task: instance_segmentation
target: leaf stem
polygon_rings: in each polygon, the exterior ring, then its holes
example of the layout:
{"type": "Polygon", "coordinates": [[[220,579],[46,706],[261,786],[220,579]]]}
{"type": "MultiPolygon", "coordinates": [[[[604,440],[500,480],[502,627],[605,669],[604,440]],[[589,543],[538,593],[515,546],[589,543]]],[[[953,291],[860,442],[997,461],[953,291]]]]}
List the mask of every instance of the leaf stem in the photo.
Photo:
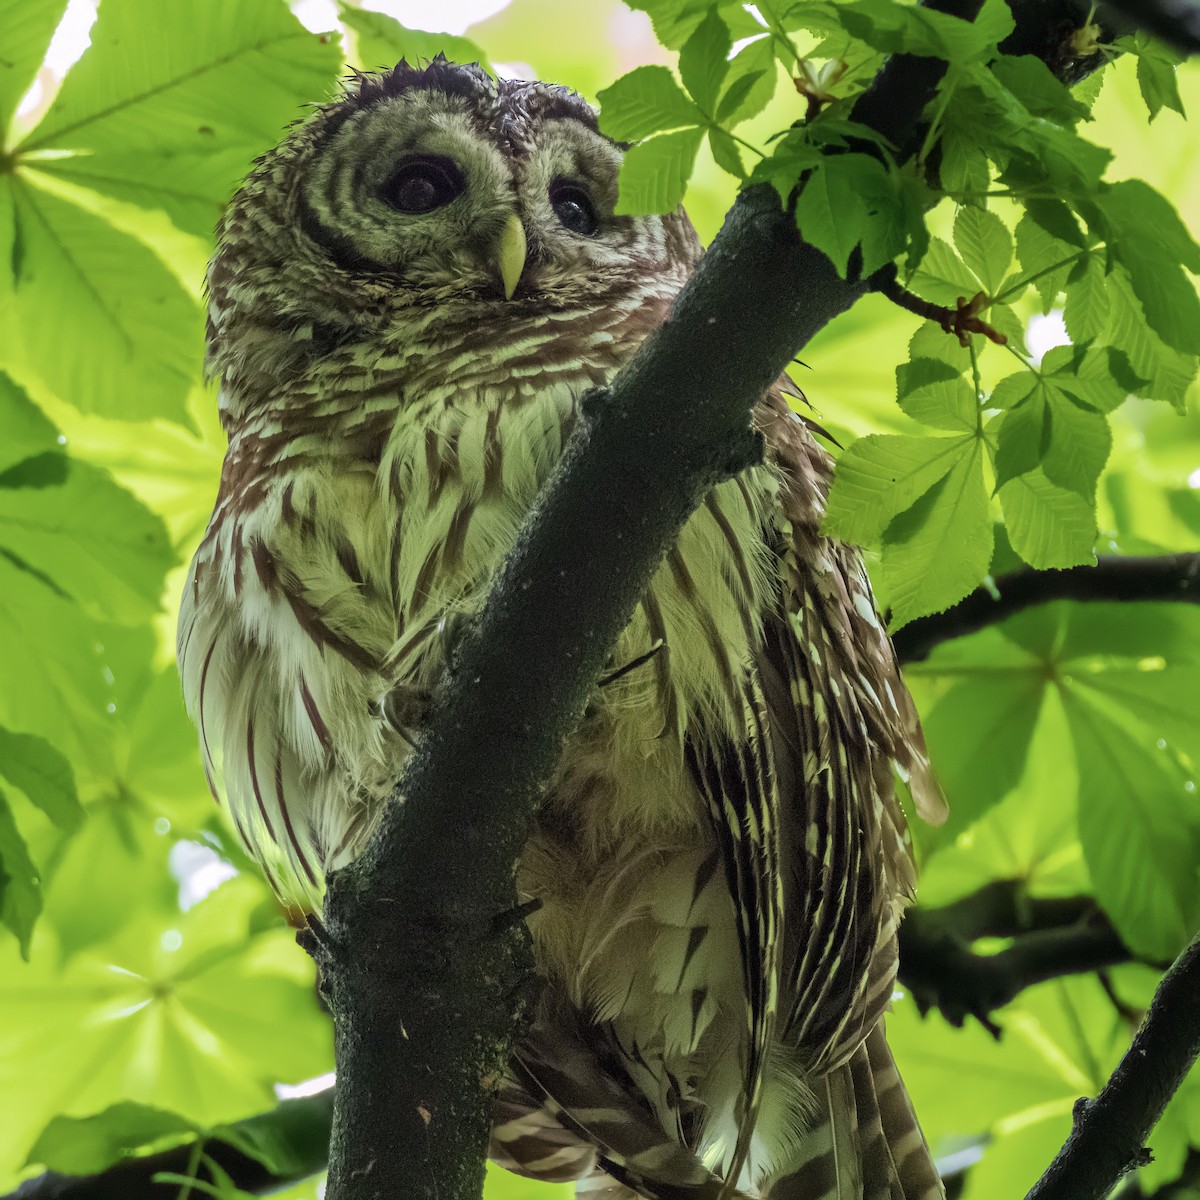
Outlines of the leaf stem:
{"type": "Polygon", "coordinates": [[[953,95],[954,85],[946,86],[953,77],[953,67],[949,67],[939,86],[937,106],[926,132],[921,148],[916,158],[917,166],[923,167],[928,156],[940,135],[940,126],[953,95]]]}
{"type": "Polygon", "coordinates": [[[1030,276],[1017,280],[1001,293],[993,298],[993,302],[1005,302],[1008,296],[1016,294],[1037,280],[1079,260],[1083,256],[1091,254],[1093,248],[1089,246],[1036,272],[1030,276]]]}
{"type": "Polygon", "coordinates": [[[745,149],[756,155],[761,159],[765,159],[767,157],[764,152],[735,133],[731,130],[719,125],[714,126],[720,129],[741,146],[745,149]]]}

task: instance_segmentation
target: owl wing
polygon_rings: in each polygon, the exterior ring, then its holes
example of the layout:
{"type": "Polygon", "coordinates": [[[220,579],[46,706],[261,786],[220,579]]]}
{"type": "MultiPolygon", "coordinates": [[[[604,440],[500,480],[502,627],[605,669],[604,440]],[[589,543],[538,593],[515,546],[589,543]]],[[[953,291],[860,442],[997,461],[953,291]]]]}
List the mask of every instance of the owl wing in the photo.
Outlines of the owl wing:
{"type": "Polygon", "coordinates": [[[877,615],[865,569],[857,552],[822,536],[819,527],[832,470],[829,458],[777,389],[768,394],[756,417],[781,480],[775,531],[777,603],[765,614],[755,662],[743,678],[744,738],[692,739],[686,745],[688,765],[708,805],[737,914],[747,1005],[745,1080],[738,1144],[725,1176],[736,1181],[749,1154],[772,1038],[799,1049],[809,1078],[820,1079],[847,1065],[877,1025],[890,1000],[896,968],[895,933],[899,910],[916,882],[905,821],[895,794],[893,769],[909,781],[920,814],[936,821],[945,809],[931,774],[919,723],[888,638],[877,615]]]}
{"type": "Polygon", "coordinates": [[[736,1182],[748,1156],[761,1099],[768,1052],[775,1031],[778,1002],[779,931],[784,899],[780,872],[776,815],[780,806],[767,723],[766,699],[753,673],[748,673],[743,682],[743,708],[746,734],[743,739],[688,739],[684,753],[691,772],[705,800],[721,853],[728,887],[734,902],[745,989],[747,1022],[740,1111],[734,1113],[739,1135],[730,1161],[724,1168],[725,1178],[736,1182]]]}
{"type": "Polygon", "coordinates": [[[819,529],[832,470],[830,459],[780,393],[773,390],[758,411],[769,458],[782,473],[777,554],[781,589],[781,607],[766,618],[758,667],[767,707],[781,796],[780,847],[785,898],[782,946],[783,1036],[806,1051],[810,1070],[829,1069],[847,1061],[887,1008],[895,972],[895,926],[901,906],[912,893],[915,876],[905,818],[896,795],[893,771],[908,781],[918,813],[930,821],[943,820],[946,807],[932,775],[915,707],[903,682],[892,645],[877,614],[867,574],[857,550],[824,537],[819,529]]]}

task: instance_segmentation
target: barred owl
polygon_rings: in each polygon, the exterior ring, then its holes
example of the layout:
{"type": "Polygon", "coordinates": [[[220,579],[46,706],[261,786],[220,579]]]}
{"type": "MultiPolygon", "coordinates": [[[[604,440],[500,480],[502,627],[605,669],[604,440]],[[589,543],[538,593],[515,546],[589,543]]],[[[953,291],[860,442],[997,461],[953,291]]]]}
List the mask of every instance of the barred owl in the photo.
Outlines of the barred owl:
{"type": "MultiPolygon", "coordinates": [[[[359,77],[259,162],[227,208],[209,273],[208,369],[217,379],[229,445],[212,520],[193,562],[180,617],[178,663],[212,787],[278,892],[301,905],[318,903],[325,874],[358,854],[402,767],[453,648],[454,618],[475,606],[569,437],[582,393],[608,380],[666,315],[702,251],[686,215],[628,217],[614,212],[622,148],[600,134],[593,110],[566,88],[505,80],[443,60],[359,77]]],[[[894,776],[906,777],[922,813],[939,808],[919,727],[857,553],[818,532],[831,464],[779,382],[762,399],[754,418],[767,446],[765,463],[712,489],[647,587],[581,727],[568,745],[519,864],[518,891],[541,906],[529,919],[541,989],[536,1018],[496,1099],[491,1155],[506,1168],[599,1197],[927,1200],[942,1191],[883,1033],[896,967],[896,924],[914,874],[894,776]]]]}

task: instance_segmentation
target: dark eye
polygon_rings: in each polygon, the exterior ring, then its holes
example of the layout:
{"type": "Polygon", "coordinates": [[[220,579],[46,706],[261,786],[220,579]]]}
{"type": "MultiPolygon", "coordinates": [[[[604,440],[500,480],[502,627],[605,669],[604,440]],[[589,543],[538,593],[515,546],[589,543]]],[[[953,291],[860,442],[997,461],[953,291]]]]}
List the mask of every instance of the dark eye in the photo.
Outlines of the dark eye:
{"type": "Polygon", "coordinates": [[[415,214],[429,212],[450,202],[464,191],[464,180],[461,172],[451,159],[443,157],[423,157],[406,160],[391,177],[382,190],[382,197],[390,206],[401,212],[415,214]]]}
{"type": "Polygon", "coordinates": [[[595,236],[599,230],[599,222],[594,205],[584,188],[577,184],[562,180],[556,180],[550,186],[549,197],[552,208],[563,226],[572,232],[585,236],[595,236]]]}

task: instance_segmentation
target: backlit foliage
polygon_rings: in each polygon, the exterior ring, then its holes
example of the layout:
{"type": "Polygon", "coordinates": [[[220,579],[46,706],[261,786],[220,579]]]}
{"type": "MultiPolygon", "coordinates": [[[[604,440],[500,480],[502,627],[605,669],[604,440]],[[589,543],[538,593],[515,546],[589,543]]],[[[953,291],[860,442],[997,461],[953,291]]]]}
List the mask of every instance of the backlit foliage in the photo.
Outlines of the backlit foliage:
{"type": "MultiPolygon", "coordinates": [[[[1200,431],[1194,382],[1200,346],[1199,249],[1174,205],[1200,196],[1200,146],[1180,115],[1200,102],[1200,83],[1162,45],[1142,36],[1106,44],[1094,25],[1075,31],[1074,50],[1115,60],[1070,91],[1034,59],[996,57],[1013,21],[1003,0],[987,0],[975,25],[887,0],[732,2],[635,0],[654,25],[611,0],[584,7],[520,0],[459,38],[417,32],[343,2],[340,30],[313,34],[278,0],[102,0],[89,47],[60,85],[41,65],[67,0],[0,0],[0,329],[0,923],[0,1190],[45,1167],[82,1173],[272,1106],[275,1089],[331,1069],[330,1037],[311,973],[269,892],[237,852],[211,803],[179,697],[170,644],[181,571],[207,520],[223,448],[213,397],[202,384],[202,271],[219,211],[237,179],[307,104],[330,96],[347,62],[367,68],[442,51],[570,83],[599,101],[605,131],[630,143],[620,202],[629,211],[666,210],[683,199],[706,238],[744,182],[794,192],[799,229],[844,271],[895,267],[899,282],[934,305],[969,302],[1006,343],[952,336],[873,295],[807,346],[795,376],[844,448],[827,519],[829,531],[872,548],[875,583],[895,625],[943,608],[1006,569],[1091,563],[1095,554],[1195,550],[1200,532],[1200,431]],[[903,162],[851,118],[852,104],[886,55],[903,50],[948,60],[922,144],[903,162]]],[[[917,830],[924,858],[922,903],[941,904],[996,878],[1022,878],[1033,895],[1093,893],[1144,964],[1112,972],[1113,998],[1091,977],[1041,984],[995,1016],[1006,1032],[999,1046],[978,1026],[957,1032],[899,996],[888,1033],[936,1152],[981,1155],[967,1175],[967,1200],[1020,1195],[1064,1137],[1075,1098],[1100,1086],[1129,1038],[1129,1014],[1147,1001],[1161,965],[1200,925],[1200,613],[1187,606],[1055,604],[942,648],[909,673],[953,815],[942,830],[917,830]]],[[[1200,1083],[1191,1083],[1155,1133],[1146,1189],[1175,1178],[1200,1134],[1200,1083]]],[[[491,1200],[563,1194],[495,1173],[491,1200]]],[[[281,1168],[278,1146],[247,1147],[281,1168]]]]}

